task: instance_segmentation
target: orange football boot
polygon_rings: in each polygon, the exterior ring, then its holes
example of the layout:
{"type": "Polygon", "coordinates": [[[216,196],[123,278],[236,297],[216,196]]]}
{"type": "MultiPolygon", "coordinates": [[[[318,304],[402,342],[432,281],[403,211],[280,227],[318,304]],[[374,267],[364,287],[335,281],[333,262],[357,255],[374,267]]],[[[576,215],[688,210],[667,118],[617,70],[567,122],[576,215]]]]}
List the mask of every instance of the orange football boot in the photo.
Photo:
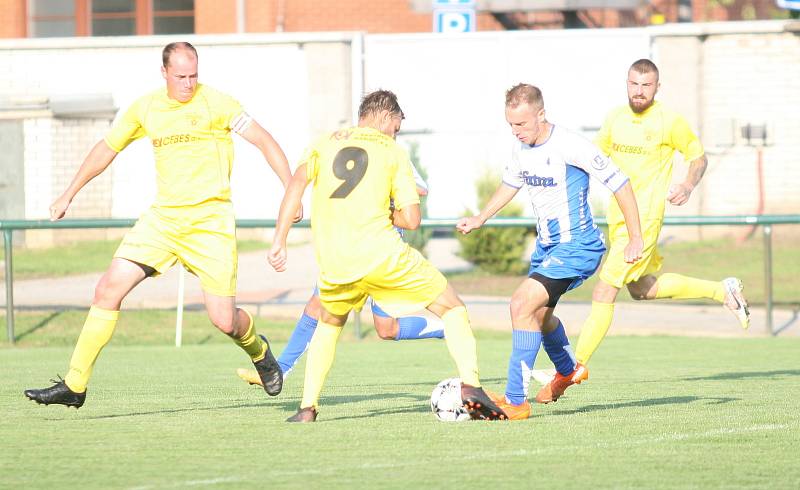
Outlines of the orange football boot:
{"type": "Polygon", "coordinates": [[[564,393],[567,388],[574,384],[579,384],[590,376],[585,364],[577,363],[575,370],[569,375],[565,376],[557,372],[552,381],[541,388],[536,397],[536,402],[545,404],[557,401],[564,393]]]}

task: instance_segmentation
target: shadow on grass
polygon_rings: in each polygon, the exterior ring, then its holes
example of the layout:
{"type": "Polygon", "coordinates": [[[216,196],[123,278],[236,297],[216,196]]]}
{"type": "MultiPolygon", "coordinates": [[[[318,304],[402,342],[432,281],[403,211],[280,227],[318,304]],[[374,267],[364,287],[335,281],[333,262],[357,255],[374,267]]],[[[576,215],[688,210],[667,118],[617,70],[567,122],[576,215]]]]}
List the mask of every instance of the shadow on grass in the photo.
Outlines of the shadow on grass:
{"type": "Polygon", "coordinates": [[[30,336],[37,331],[45,327],[52,321],[63,313],[63,310],[51,313],[45,318],[40,321],[29,329],[16,335],[15,336],[15,341],[19,341],[26,337],[30,336]]]}
{"type": "MultiPolygon", "coordinates": [[[[384,409],[375,409],[366,411],[358,415],[350,415],[328,419],[326,420],[335,420],[371,417],[388,414],[423,412],[428,412],[427,397],[408,393],[378,393],[373,395],[353,396],[335,396],[323,397],[321,405],[324,407],[342,404],[355,403],[380,399],[384,400],[392,398],[397,398],[412,402],[412,405],[403,407],[395,405],[384,409]]],[[[262,408],[266,406],[286,411],[288,417],[297,411],[300,401],[297,397],[283,399],[275,404],[275,400],[265,400],[265,403],[244,403],[221,406],[170,408],[165,408],[156,410],[89,416],[82,419],[86,420],[98,420],[145,416],[171,414],[252,408],[262,408]]],[[[57,418],[45,418],[45,420],[58,422],[73,419],[57,418]]]]}
{"type": "Polygon", "coordinates": [[[672,397],[658,398],[627,402],[617,403],[588,405],[578,408],[567,410],[556,410],[545,415],[567,415],[607,410],[612,410],[628,408],[680,404],[687,404],[700,401],[708,401],[711,405],[728,403],[740,400],[740,398],[724,397],[709,397],[688,396],[672,397]]]}
{"type": "Polygon", "coordinates": [[[727,380],[751,378],[769,378],[795,376],[800,376],[800,370],[776,370],[774,371],[746,372],[733,372],[721,373],[713,375],[700,377],[684,378],[685,381],[716,380],[727,380]]]}

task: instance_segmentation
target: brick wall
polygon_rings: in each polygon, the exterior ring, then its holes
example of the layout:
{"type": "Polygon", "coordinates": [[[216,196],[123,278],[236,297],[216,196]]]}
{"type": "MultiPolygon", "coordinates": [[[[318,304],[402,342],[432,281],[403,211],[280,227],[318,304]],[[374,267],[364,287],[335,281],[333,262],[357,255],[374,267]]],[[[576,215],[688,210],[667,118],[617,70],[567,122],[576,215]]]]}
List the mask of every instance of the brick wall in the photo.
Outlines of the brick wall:
{"type": "MultiPolygon", "coordinates": [[[[25,219],[47,219],[49,215],[49,206],[68,186],[90,148],[105,135],[110,126],[110,119],[56,119],[49,116],[30,118],[24,120],[25,219]]],[[[75,198],[68,211],[67,218],[96,218],[111,217],[113,166],[85,186],[75,198]]],[[[90,238],[101,239],[108,237],[109,230],[41,230],[25,232],[25,245],[34,247],[52,245],[57,238],[58,243],[90,238]]]]}
{"type": "Polygon", "coordinates": [[[12,38],[25,37],[26,33],[26,12],[24,0],[0,0],[0,38],[12,38]]]}
{"type": "MultiPolygon", "coordinates": [[[[432,13],[419,13],[412,11],[408,0],[384,0],[380,1],[354,0],[321,1],[317,0],[246,0],[246,20],[247,32],[276,32],[361,31],[378,33],[431,32],[433,23],[432,13]]],[[[477,28],[482,31],[502,29],[500,25],[489,14],[479,14],[477,18],[477,28]]]]}

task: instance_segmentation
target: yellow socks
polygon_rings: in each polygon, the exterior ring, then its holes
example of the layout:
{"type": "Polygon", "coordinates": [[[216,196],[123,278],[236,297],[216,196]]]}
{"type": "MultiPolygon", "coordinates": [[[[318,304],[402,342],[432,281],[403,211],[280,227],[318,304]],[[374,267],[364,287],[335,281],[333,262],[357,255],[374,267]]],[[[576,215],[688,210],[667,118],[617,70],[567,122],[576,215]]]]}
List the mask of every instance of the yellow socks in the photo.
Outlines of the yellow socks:
{"type": "Polygon", "coordinates": [[[471,329],[467,312],[464,306],[451,309],[442,316],[444,324],[445,341],[451,356],[455,361],[459,375],[463,383],[476,387],[480,386],[477,362],[477,356],[476,343],[471,329]]]}
{"type": "Polygon", "coordinates": [[[257,335],[254,326],[254,321],[250,313],[243,309],[239,309],[247,315],[249,322],[248,327],[244,335],[239,338],[233,337],[234,342],[246,352],[254,362],[262,360],[265,356],[269,346],[257,335]]]}
{"type": "Polygon", "coordinates": [[[339,336],[343,328],[324,323],[320,319],[308,348],[301,408],[312,407],[317,407],[320,394],[326,377],[334,361],[336,345],[339,336]]]}
{"type": "Polygon", "coordinates": [[[689,299],[706,298],[713,299],[721,303],[725,300],[725,291],[724,287],[720,281],[711,281],[693,278],[673,273],[665,273],[658,277],[657,282],[658,288],[656,294],[656,298],[689,299]]]}
{"type": "Polygon", "coordinates": [[[614,307],[614,303],[604,303],[593,301],[590,314],[581,329],[576,349],[576,360],[582,364],[586,364],[597,349],[604,338],[612,322],[614,307]]]}
{"type": "Polygon", "coordinates": [[[65,378],[65,383],[72,391],[80,393],[85,392],[95,362],[100,352],[112,337],[119,315],[119,311],[105,310],[92,305],[89,312],[72,355],[69,371],[65,378]]]}

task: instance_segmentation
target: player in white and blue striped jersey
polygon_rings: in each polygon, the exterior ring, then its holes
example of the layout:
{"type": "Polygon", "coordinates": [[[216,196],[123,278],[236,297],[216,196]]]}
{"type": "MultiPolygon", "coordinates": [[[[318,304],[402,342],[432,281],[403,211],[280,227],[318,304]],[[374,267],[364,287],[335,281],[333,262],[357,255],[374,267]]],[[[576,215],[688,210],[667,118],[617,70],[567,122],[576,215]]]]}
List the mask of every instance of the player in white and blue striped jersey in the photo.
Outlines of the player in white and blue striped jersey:
{"type": "Polygon", "coordinates": [[[515,138],[511,161],[506,167],[501,184],[479,215],[460,219],[456,229],[465,234],[480,227],[514,198],[520,189],[526,188],[537,217],[537,240],[527,279],[516,289],[511,300],[511,313],[513,346],[509,366],[505,396],[494,395],[493,399],[511,419],[526,419],[530,414],[530,404],[527,399],[530,376],[539,347],[543,344],[557,371],[556,380],[567,385],[580,382],[589,376],[586,368],[576,362],[561,322],[553,313],[560,296],[579,285],[596,271],[606,250],[602,235],[593,221],[588,199],[590,176],[594,177],[613,192],[623,212],[630,237],[625,253],[626,261],[635,262],[641,255],[643,245],[636,201],[629,180],[606,155],[588,140],[575,132],[553,125],[546,120],[542,93],[537,87],[520,83],[506,93],[506,119],[515,138]]]}

